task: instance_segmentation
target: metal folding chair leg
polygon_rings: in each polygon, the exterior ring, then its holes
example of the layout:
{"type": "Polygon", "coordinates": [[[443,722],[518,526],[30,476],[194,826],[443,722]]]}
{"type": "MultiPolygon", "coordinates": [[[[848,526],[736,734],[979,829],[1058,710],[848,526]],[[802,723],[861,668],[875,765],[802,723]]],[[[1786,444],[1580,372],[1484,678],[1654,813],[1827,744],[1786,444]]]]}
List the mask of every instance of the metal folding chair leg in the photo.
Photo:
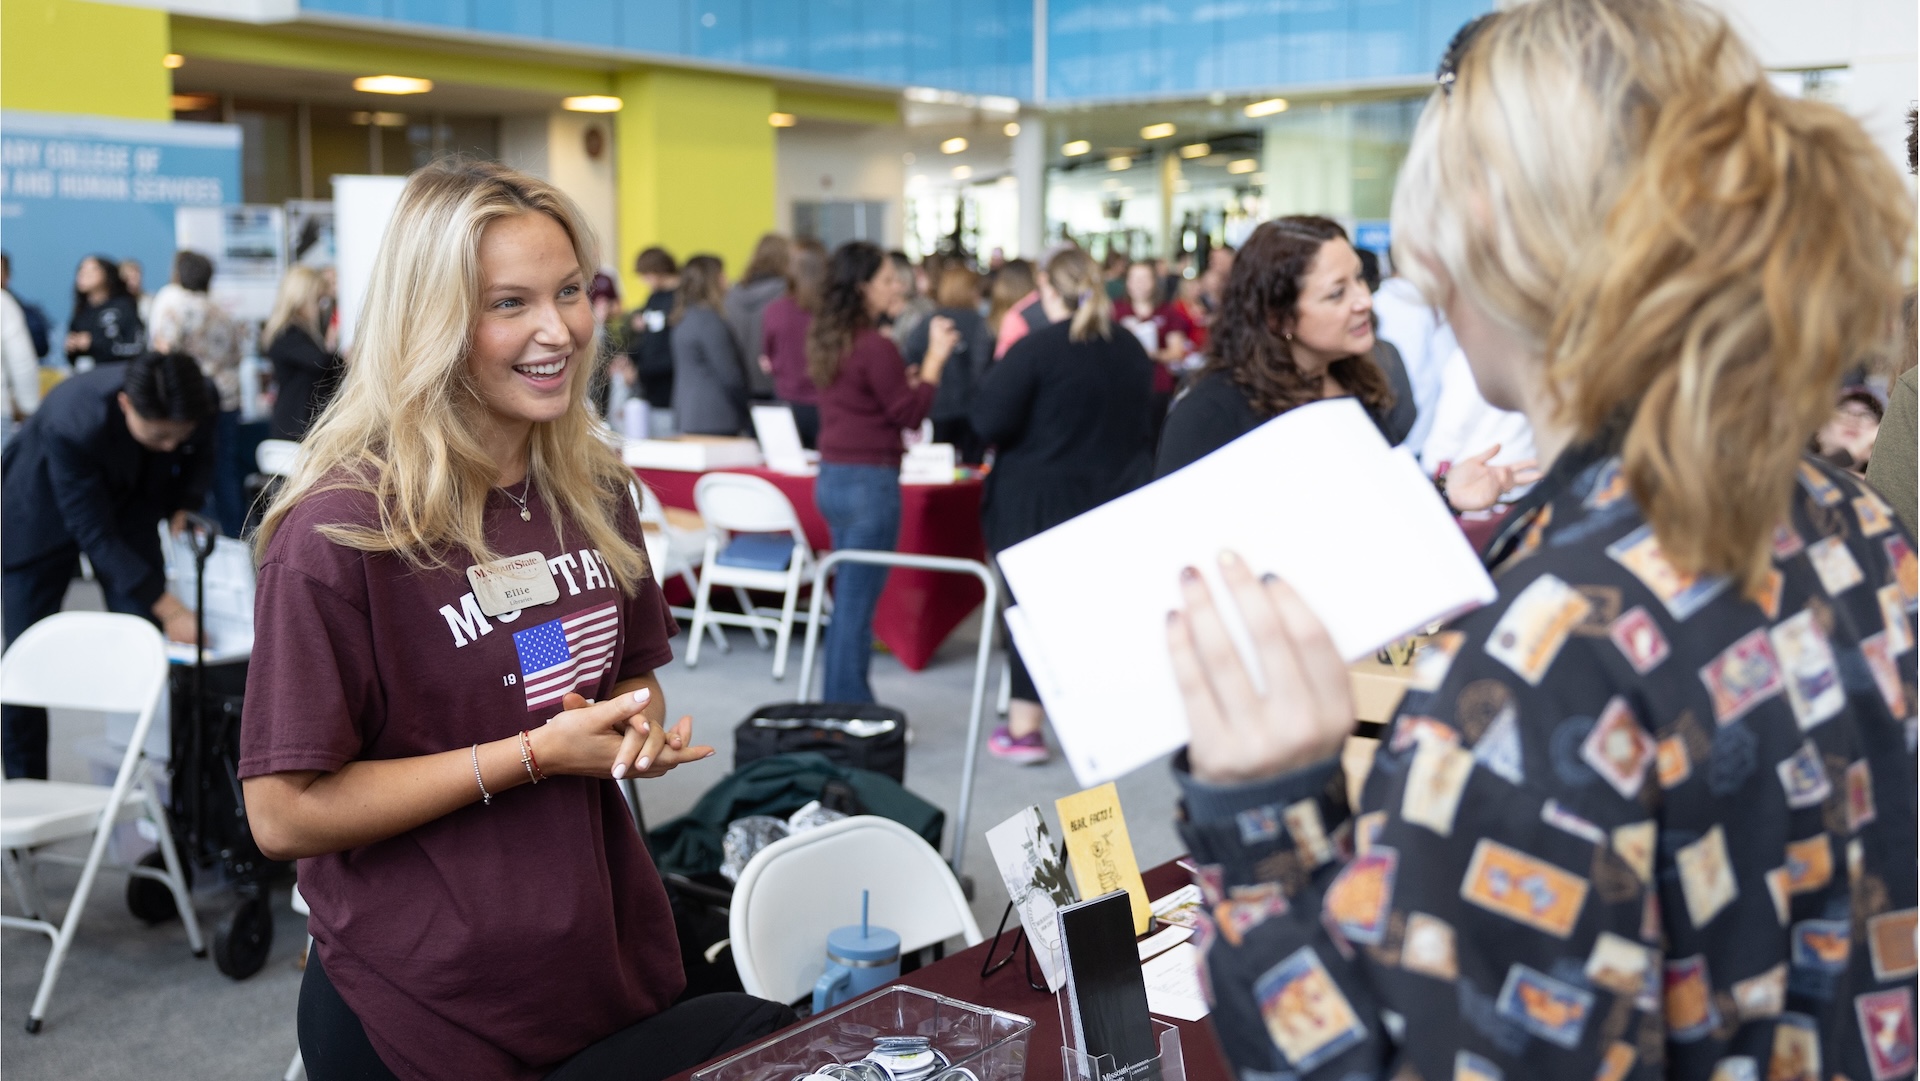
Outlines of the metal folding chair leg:
{"type": "Polygon", "coordinates": [[[48,912],[48,907],[40,890],[31,854],[20,850],[6,850],[4,864],[6,876],[15,890],[27,918],[33,920],[45,920],[48,912]]]}
{"type": "MultiPolygon", "coordinates": [[[[999,612],[1000,584],[990,568],[979,561],[949,557],[869,550],[848,549],[830,552],[815,565],[799,687],[798,701],[809,701],[823,604],[826,600],[827,573],[840,563],[857,563],[970,575],[980,580],[986,591],[982,610],[990,615],[999,612]]],[[[966,844],[976,761],[981,737],[988,673],[991,661],[997,620],[985,617],[982,622],[974,676],[952,852],[948,862],[970,896],[972,892],[970,882],[961,872],[966,844]]]]}

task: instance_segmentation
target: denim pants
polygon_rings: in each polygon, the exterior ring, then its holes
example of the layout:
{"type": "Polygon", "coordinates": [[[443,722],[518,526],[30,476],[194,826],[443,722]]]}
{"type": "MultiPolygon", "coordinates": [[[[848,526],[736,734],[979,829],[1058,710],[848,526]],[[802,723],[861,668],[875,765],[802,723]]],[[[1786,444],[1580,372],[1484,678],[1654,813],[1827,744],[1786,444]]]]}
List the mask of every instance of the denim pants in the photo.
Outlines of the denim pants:
{"type": "MultiPolygon", "coordinates": [[[[815,502],[829,526],[833,548],[893,551],[896,545],[902,515],[897,467],[822,463],[816,483],[815,502]]],[[[833,614],[825,639],[823,701],[867,703],[875,701],[868,679],[872,647],[872,619],[890,571],[886,567],[844,563],[836,570],[833,614]]]]}

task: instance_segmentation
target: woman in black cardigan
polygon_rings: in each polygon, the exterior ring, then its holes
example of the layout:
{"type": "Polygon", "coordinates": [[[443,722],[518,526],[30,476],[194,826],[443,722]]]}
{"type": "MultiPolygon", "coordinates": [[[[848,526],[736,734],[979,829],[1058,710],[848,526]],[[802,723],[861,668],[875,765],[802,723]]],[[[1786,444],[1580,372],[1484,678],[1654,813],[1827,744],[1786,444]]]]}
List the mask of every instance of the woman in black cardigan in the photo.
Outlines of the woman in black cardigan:
{"type": "Polygon", "coordinates": [[[276,389],[270,430],[274,439],[302,441],[313,422],[331,400],[338,387],[342,373],[342,359],[334,351],[326,313],[332,298],[325,274],[311,267],[295,264],[282,280],[274,309],[262,331],[276,389]]]}
{"type": "Polygon", "coordinates": [[[1389,443],[1398,444],[1413,426],[1415,414],[1410,388],[1397,352],[1378,348],[1373,329],[1371,294],[1362,276],[1360,260],[1339,224],[1318,216],[1289,216],[1261,224],[1238,253],[1210,337],[1207,362],[1198,378],[1178,399],[1168,417],[1158,451],[1157,476],[1173,472],[1295,406],[1326,398],[1352,396],[1367,410],[1389,443]]]}
{"type": "MultiPolygon", "coordinates": [[[[1022,339],[990,370],[975,396],[970,416],[973,429],[984,442],[997,447],[994,466],[987,480],[982,516],[986,543],[995,553],[1098,506],[1144,483],[1152,476],[1153,364],[1134,335],[1112,331],[1110,306],[1095,262],[1079,249],[1056,254],[1039,275],[1038,288],[1051,325],[1022,339]]],[[[1009,648],[1013,697],[1008,724],[996,729],[988,745],[994,755],[1025,764],[1044,762],[1049,756],[1040,728],[1045,715],[1031,679],[1016,650],[1009,648]]]]}

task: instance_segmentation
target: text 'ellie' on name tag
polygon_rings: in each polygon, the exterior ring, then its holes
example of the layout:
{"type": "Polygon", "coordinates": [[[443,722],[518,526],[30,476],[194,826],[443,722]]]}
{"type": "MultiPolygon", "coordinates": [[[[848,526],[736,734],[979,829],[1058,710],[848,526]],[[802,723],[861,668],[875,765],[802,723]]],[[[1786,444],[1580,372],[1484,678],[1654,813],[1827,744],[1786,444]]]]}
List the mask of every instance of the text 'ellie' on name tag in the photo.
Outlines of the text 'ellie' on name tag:
{"type": "Polygon", "coordinates": [[[493,616],[550,603],[558,599],[558,589],[545,555],[536,551],[469,567],[467,575],[476,600],[485,616],[493,616]]]}

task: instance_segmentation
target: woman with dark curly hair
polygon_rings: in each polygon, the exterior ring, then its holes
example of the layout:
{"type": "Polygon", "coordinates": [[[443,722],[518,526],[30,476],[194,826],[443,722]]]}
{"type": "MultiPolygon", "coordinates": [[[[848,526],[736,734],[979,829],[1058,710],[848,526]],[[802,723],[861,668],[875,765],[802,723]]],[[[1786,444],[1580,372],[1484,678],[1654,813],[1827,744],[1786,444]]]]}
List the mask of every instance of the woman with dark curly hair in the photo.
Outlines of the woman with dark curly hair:
{"type": "Polygon", "coordinates": [[[1287,216],[1260,225],[1238,253],[1210,333],[1207,361],[1197,381],[1176,402],[1166,424],[1157,457],[1156,475],[1165,475],[1203,457],[1269,419],[1307,402],[1346,396],[1357,397],[1390,442],[1398,442],[1412,426],[1414,411],[1403,368],[1392,382],[1376,358],[1371,299],[1358,256],[1340,225],[1321,216],[1287,216]]]}

